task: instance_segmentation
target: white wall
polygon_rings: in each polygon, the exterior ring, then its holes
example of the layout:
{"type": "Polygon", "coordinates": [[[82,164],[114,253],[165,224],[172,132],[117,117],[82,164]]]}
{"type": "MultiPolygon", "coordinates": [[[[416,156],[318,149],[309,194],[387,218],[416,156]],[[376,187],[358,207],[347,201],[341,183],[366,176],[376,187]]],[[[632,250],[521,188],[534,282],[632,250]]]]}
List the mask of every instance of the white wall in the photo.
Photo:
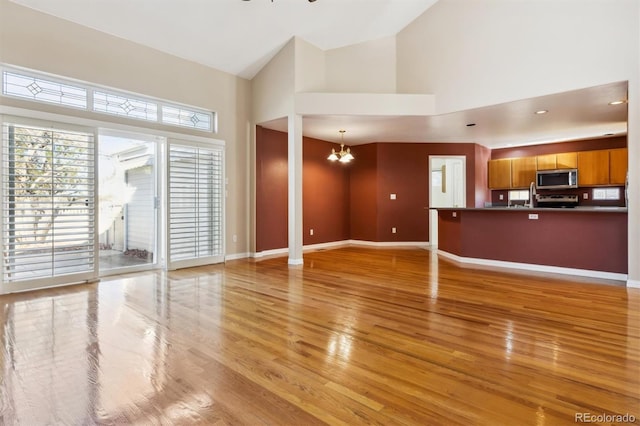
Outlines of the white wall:
{"type": "Polygon", "coordinates": [[[640,285],[640,203],[640,57],[640,2],[633,0],[441,0],[401,32],[397,37],[398,75],[398,91],[404,92],[433,93],[436,97],[436,110],[440,113],[462,110],[620,81],[629,81],[629,165],[631,190],[629,208],[629,280],[640,285]]]}
{"type": "Polygon", "coordinates": [[[218,114],[218,134],[208,134],[188,129],[180,129],[104,115],[6,98],[1,99],[4,105],[131,125],[221,139],[226,143],[226,168],[229,179],[226,210],[228,254],[248,252],[249,231],[248,216],[248,177],[249,157],[247,124],[250,120],[251,82],[226,73],[185,60],[18,5],[7,0],[0,0],[0,62],[28,68],[194,106],[214,111],[218,114]],[[238,243],[231,244],[233,234],[238,235],[238,243]]]}
{"type": "Polygon", "coordinates": [[[295,38],[295,92],[313,92],[324,91],[326,86],[325,75],[325,52],[319,48],[299,38],[295,38]]]}
{"type": "Polygon", "coordinates": [[[253,123],[260,123],[288,116],[294,110],[295,76],[295,39],[292,38],[271,60],[251,81],[252,85],[253,101],[253,123]]]}
{"type": "Polygon", "coordinates": [[[326,51],[326,92],[345,93],[396,93],[396,38],[393,36],[326,51]]]}
{"type": "Polygon", "coordinates": [[[637,0],[440,0],[398,35],[398,91],[406,93],[434,93],[437,97],[437,109],[439,113],[461,110],[630,79],[637,51],[632,49],[637,43],[637,0]]]}

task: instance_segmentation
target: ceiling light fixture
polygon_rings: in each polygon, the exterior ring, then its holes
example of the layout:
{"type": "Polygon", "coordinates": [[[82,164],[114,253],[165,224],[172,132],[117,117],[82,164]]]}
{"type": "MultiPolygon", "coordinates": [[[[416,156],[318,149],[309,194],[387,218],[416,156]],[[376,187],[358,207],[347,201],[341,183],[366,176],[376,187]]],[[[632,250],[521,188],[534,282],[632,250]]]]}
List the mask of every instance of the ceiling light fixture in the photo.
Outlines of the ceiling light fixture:
{"type": "Polygon", "coordinates": [[[341,144],[340,151],[336,152],[335,148],[332,148],[332,153],[326,158],[331,161],[336,161],[338,160],[343,163],[347,163],[354,159],[354,156],[352,155],[349,147],[347,147],[345,151],[344,144],[344,134],[347,130],[338,130],[341,135],[341,144]]]}
{"type": "Polygon", "coordinates": [[[609,102],[609,105],[618,105],[623,104],[627,102],[626,100],[617,100],[615,101],[609,102]]]}
{"type": "Polygon", "coordinates": [[[535,112],[535,114],[540,115],[548,113],[548,110],[539,110],[535,112]]]}

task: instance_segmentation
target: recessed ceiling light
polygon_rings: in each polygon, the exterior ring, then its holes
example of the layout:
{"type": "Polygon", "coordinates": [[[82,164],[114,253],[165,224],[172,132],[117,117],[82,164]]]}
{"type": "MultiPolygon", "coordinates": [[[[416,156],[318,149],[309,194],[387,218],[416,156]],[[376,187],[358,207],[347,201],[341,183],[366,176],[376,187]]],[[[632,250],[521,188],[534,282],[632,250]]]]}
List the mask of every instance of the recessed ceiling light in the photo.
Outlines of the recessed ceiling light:
{"type": "Polygon", "coordinates": [[[548,110],[539,110],[534,113],[539,115],[548,113],[548,110]]]}
{"type": "Polygon", "coordinates": [[[470,123],[466,124],[467,127],[471,127],[476,126],[476,123],[470,123]]]}
{"type": "Polygon", "coordinates": [[[617,100],[615,101],[609,102],[609,105],[618,105],[623,104],[627,102],[626,100],[617,100]]]}
{"type": "Polygon", "coordinates": [[[605,134],[603,135],[605,136],[614,136],[614,133],[607,133],[605,134]]]}

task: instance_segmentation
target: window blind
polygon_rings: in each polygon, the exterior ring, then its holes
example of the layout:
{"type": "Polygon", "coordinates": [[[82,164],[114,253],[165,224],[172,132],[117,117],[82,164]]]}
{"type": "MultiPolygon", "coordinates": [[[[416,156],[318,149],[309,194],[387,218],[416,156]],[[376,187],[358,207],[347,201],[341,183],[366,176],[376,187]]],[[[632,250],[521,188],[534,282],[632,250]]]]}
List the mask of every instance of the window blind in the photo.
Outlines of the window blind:
{"type": "Polygon", "coordinates": [[[219,262],[224,260],[223,245],[223,204],[224,200],[223,163],[223,150],[217,147],[207,148],[169,143],[168,189],[169,212],[168,229],[168,261],[170,269],[195,265],[219,262]]]}
{"type": "Polygon", "coordinates": [[[3,128],[2,159],[2,204],[3,282],[13,282],[91,272],[95,270],[94,235],[94,135],[89,133],[6,124],[3,128]]]}

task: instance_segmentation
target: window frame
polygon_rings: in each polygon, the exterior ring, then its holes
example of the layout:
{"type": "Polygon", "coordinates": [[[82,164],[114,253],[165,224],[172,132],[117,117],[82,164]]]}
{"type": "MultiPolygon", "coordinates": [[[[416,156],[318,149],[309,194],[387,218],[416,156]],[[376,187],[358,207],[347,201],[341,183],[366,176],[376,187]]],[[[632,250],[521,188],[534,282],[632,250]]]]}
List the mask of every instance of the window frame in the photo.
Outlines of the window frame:
{"type": "Polygon", "coordinates": [[[218,116],[216,112],[193,106],[165,100],[132,92],[112,88],[91,83],[10,65],[0,64],[0,84],[2,88],[0,96],[16,99],[27,102],[33,102],[46,105],[53,105],[58,107],[90,112],[95,114],[119,117],[125,119],[154,123],[176,128],[189,129],[200,132],[217,134],[218,130],[218,116]],[[9,73],[30,78],[46,80],[55,83],[80,88],[86,90],[86,106],[82,107],[34,99],[5,92],[5,73],[9,73]],[[118,113],[96,110],[94,96],[96,92],[104,93],[108,95],[124,97],[141,102],[149,103],[156,106],[156,118],[152,120],[118,113]],[[187,111],[191,113],[204,115],[209,118],[207,129],[198,127],[194,122],[193,126],[186,124],[175,124],[164,119],[164,107],[187,111]]]}

